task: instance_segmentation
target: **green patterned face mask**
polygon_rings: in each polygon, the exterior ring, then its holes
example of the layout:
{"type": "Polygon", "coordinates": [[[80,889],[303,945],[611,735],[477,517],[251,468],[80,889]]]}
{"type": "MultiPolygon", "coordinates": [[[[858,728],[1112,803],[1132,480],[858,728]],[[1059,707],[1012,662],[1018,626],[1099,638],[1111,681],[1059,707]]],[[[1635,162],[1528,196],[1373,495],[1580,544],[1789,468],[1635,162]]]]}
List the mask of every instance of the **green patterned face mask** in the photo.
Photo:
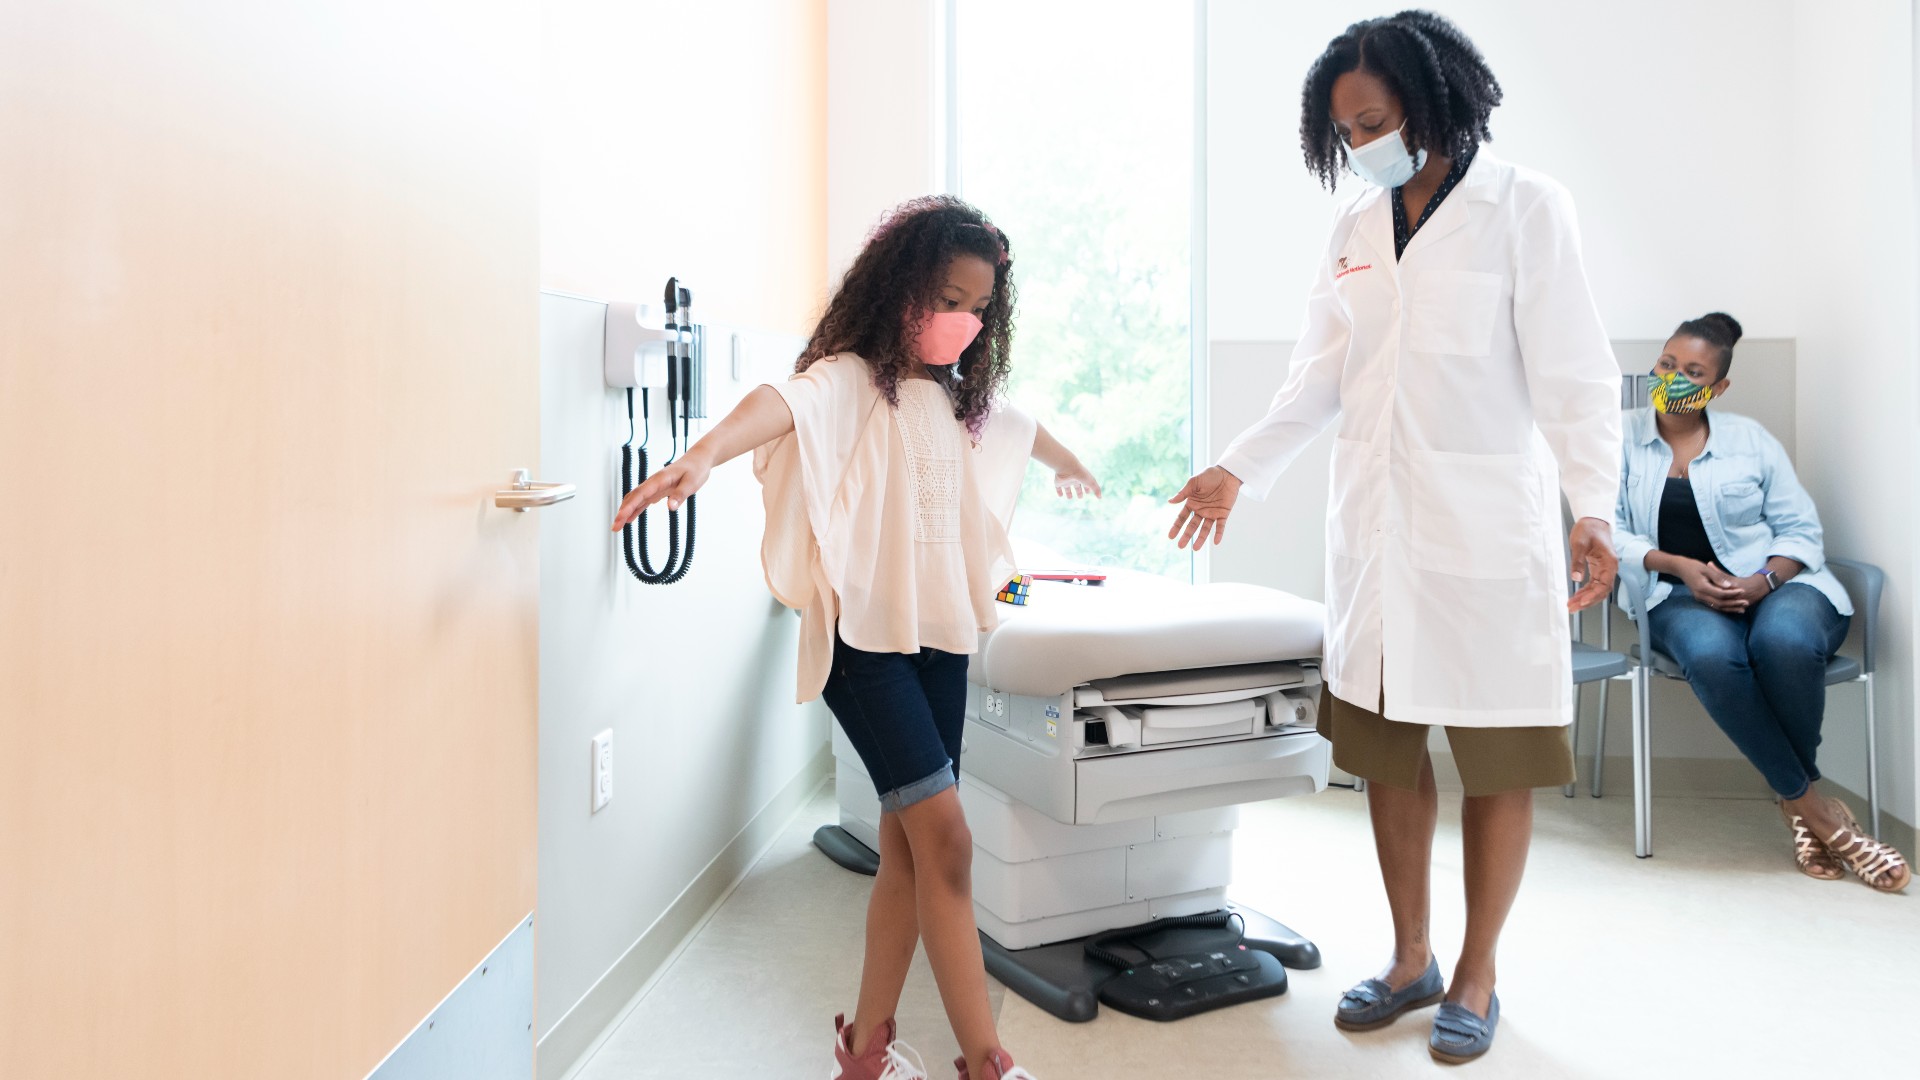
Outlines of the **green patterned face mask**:
{"type": "Polygon", "coordinates": [[[1681,414],[1697,412],[1704,409],[1713,395],[1712,388],[1695,384],[1678,371],[1664,373],[1650,372],[1654,380],[1650,392],[1651,405],[1657,411],[1669,414],[1681,414]]]}

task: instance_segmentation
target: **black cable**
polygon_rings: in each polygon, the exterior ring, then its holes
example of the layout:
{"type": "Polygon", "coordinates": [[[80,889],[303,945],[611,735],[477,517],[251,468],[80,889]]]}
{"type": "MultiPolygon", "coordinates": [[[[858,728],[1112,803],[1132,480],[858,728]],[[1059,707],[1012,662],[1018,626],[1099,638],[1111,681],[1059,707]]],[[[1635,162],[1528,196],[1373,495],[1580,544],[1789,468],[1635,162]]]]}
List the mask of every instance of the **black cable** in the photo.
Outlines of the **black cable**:
{"type": "Polygon", "coordinates": [[[680,286],[677,290],[680,329],[686,332],[688,342],[680,351],[681,379],[680,387],[683,443],[690,448],[691,442],[691,421],[693,414],[693,368],[692,355],[693,347],[698,343],[697,332],[691,321],[691,290],[680,286]]]}
{"type": "Polygon", "coordinates": [[[681,366],[678,359],[682,349],[682,320],[680,314],[680,293],[677,278],[670,277],[664,289],[664,329],[674,334],[666,357],[666,399],[668,407],[667,425],[671,444],[668,465],[675,461],[681,451],[680,434],[675,424],[675,404],[683,392],[681,388],[681,366]]]}
{"type": "Polygon", "coordinates": [[[1119,973],[1141,965],[1112,951],[1111,946],[1122,945],[1140,953],[1148,964],[1161,959],[1131,938],[1161,931],[1183,929],[1225,929],[1240,919],[1240,930],[1236,943],[1244,940],[1245,918],[1236,912],[1221,911],[1196,915],[1165,918],[1136,926],[1114,930],[1089,938],[1084,944],[1085,955],[1089,958],[1115,968],[1119,973]]]}
{"type": "MultiPolygon", "coordinates": [[[[690,569],[693,558],[697,495],[686,499],[687,521],[684,558],[682,552],[678,510],[668,510],[669,552],[661,569],[655,570],[650,558],[647,524],[647,511],[642,511],[621,529],[623,557],[629,570],[636,579],[645,584],[673,584],[683,579],[690,569]]],[[[629,387],[627,394],[629,417],[629,440],[622,448],[622,469],[621,496],[623,500],[648,475],[649,469],[645,441],[639,449],[632,446],[634,423],[632,407],[632,392],[629,387]],[[633,474],[637,457],[638,477],[633,474]]],[[[643,388],[643,402],[647,394],[643,388]]]]}

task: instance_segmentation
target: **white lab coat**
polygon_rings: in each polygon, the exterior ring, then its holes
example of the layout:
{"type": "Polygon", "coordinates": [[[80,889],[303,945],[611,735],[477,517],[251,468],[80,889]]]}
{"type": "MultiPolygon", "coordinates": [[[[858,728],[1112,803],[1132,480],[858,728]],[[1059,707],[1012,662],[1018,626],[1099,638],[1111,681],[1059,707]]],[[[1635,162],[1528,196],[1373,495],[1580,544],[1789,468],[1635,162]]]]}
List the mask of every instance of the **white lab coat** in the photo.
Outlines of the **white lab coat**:
{"type": "Polygon", "coordinates": [[[1565,725],[1572,720],[1565,542],[1558,494],[1563,488],[1575,516],[1611,521],[1618,493],[1620,372],[1585,278],[1571,198],[1556,181],[1498,160],[1483,147],[1461,180],[1395,262],[1391,202],[1384,191],[1371,188],[1341,208],[1309,299],[1306,326],[1268,415],[1232,442],[1218,463],[1245,482],[1241,493],[1261,499],[1297,453],[1336,418],[1327,537],[1327,618],[1324,677],[1335,696],[1366,709],[1381,707],[1392,721],[1472,727],[1565,725]]]}

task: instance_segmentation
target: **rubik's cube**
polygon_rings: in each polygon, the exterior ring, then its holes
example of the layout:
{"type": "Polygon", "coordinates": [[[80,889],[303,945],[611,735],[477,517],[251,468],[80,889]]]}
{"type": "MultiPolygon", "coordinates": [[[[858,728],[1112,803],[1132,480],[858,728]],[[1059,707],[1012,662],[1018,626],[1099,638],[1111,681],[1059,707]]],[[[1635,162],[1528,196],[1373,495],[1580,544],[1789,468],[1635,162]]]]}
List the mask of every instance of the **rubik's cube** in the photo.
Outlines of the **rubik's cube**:
{"type": "Polygon", "coordinates": [[[1013,605],[1023,606],[1027,604],[1033,579],[1027,575],[1015,575],[997,595],[996,599],[1001,602],[1013,605]]]}

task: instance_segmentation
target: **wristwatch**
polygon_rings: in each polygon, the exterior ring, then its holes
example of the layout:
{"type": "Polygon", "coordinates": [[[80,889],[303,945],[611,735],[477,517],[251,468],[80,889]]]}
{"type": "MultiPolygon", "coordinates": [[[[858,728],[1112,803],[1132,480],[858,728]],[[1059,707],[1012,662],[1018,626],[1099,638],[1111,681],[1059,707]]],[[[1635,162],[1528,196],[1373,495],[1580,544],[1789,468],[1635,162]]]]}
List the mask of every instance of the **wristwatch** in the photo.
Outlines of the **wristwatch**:
{"type": "Polygon", "coordinates": [[[1776,591],[1780,584],[1774,571],[1769,568],[1762,571],[1761,575],[1765,580],[1769,586],[1769,592],[1776,591]]]}

